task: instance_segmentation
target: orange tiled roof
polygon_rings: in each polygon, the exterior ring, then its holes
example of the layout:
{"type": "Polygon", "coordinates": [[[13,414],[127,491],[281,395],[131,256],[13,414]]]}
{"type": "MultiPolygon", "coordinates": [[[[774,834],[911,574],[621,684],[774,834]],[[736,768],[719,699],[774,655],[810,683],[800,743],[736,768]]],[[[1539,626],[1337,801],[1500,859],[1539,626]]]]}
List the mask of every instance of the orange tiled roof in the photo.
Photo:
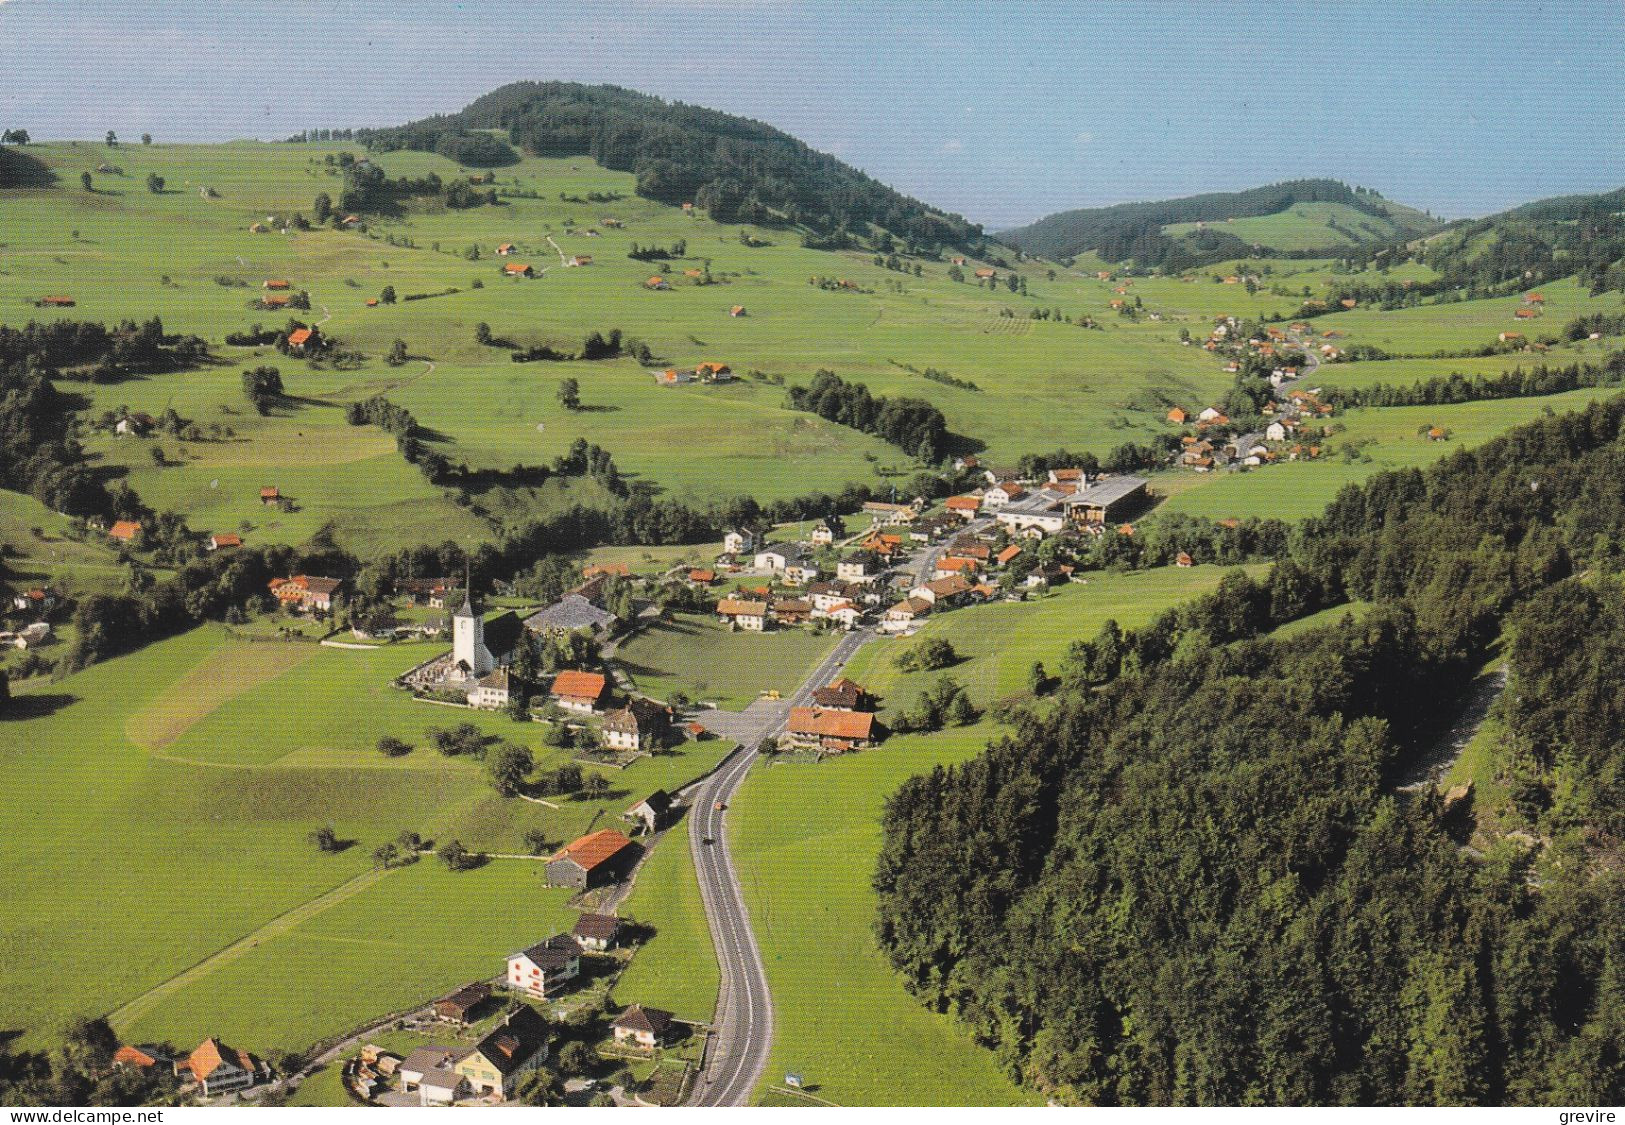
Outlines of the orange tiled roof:
{"type": "Polygon", "coordinates": [[[603,674],[573,670],[568,670],[558,673],[552,686],[552,694],[558,696],[596,699],[602,696],[606,687],[606,679],[603,674]]]}
{"type": "Polygon", "coordinates": [[[552,857],[552,861],[570,859],[589,871],[603,864],[631,845],[632,841],[619,832],[611,829],[605,829],[577,839],[564,847],[552,857]]]}

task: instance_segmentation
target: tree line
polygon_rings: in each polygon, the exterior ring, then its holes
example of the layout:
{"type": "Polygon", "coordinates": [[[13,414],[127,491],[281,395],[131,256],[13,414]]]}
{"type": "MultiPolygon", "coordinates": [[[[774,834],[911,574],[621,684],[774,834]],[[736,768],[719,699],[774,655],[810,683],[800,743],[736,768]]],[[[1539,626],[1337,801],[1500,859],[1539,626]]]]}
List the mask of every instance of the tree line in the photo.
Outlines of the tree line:
{"type": "Polygon", "coordinates": [[[881,438],[900,448],[908,455],[929,463],[938,463],[947,453],[948,434],[946,418],[938,408],[921,399],[874,396],[864,384],[845,381],[829,370],[819,370],[807,387],[795,386],[788,390],[788,403],[791,408],[815,413],[826,419],[881,438]]]}
{"type": "Polygon", "coordinates": [[[1550,367],[1544,364],[1509,370],[1496,375],[1467,375],[1457,372],[1418,381],[1410,385],[1382,384],[1348,388],[1330,387],[1321,392],[1323,400],[1341,407],[1376,406],[1438,405],[1485,400],[1547,396],[1578,389],[1617,386],[1625,376],[1625,352],[1615,352],[1599,363],[1576,363],[1560,367],[1550,367]]]}

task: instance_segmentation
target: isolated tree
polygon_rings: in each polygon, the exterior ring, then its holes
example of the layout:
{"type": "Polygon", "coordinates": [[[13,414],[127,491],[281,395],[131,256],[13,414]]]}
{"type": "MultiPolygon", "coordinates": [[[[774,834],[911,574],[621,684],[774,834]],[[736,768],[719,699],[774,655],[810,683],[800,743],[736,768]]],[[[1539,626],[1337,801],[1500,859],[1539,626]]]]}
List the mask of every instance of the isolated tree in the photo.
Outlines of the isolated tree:
{"type": "Polygon", "coordinates": [[[141,136],[141,143],[144,145],[150,145],[153,143],[152,134],[144,132],[141,136]]]}
{"type": "Polygon", "coordinates": [[[586,775],[583,785],[583,790],[589,797],[598,798],[603,796],[609,791],[610,785],[608,780],[603,774],[594,772],[586,775]]]}
{"type": "Polygon", "coordinates": [[[82,172],[80,178],[83,189],[87,192],[95,192],[91,174],[88,170],[82,172]]]}
{"type": "Polygon", "coordinates": [[[416,854],[423,848],[423,840],[417,832],[412,830],[401,830],[396,839],[396,843],[403,852],[416,854]]]}
{"type": "Polygon", "coordinates": [[[120,1045],[119,1038],[104,1017],[80,1017],[72,1022],[63,1035],[63,1060],[66,1065],[87,1074],[97,1074],[111,1064],[113,1054],[120,1045]]]}
{"type": "Polygon", "coordinates": [[[398,338],[393,341],[390,349],[386,357],[386,363],[396,367],[404,365],[408,359],[408,348],[406,342],[398,338]]]}
{"type": "Polygon", "coordinates": [[[578,382],[574,377],[565,379],[560,385],[557,394],[558,400],[567,410],[574,411],[578,410],[581,405],[578,382]]]}
{"type": "Polygon", "coordinates": [[[585,1043],[579,1040],[573,1040],[560,1051],[557,1064],[562,1073],[574,1076],[586,1076],[598,1065],[599,1057],[595,1051],[585,1043]]]}
{"type": "Polygon", "coordinates": [[[308,838],[321,852],[332,852],[338,850],[338,839],[333,827],[324,825],[310,833],[308,838]]]}
{"type": "Polygon", "coordinates": [[[524,833],[522,838],[525,846],[532,856],[544,854],[549,850],[550,842],[549,838],[543,830],[537,829],[529,829],[524,833]]]}
{"type": "Polygon", "coordinates": [[[387,869],[394,865],[399,857],[399,850],[395,844],[386,842],[373,851],[372,856],[375,868],[387,869]]]}
{"type": "Polygon", "coordinates": [[[386,305],[391,305],[396,303],[396,293],[393,285],[386,285],[380,292],[379,299],[380,303],[386,305]]]}
{"type": "Polygon", "coordinates": [[[317,194],[313,202],[313,218],[318,223],[324,223],[332,216],[332,200],[328,193],[322,192],[317,194]]]}
{"type": "Polygon", "coordinates": [[[165,178],[154,173],[149,173],[146,179],[146,185],[149,192],[155,194],[160,194],[164,191],[165,185],[165,178]]]}
{"type": "Polygon", "coordinates": [[[412,746],[403,740],[393,736],[386,735],[379,738],[377,742],[377,748],[384,756],[392,758],[404,756],[411,752],[412,746]]]}
{"type": "Polygon", "coordinates": [[[506,743],[498,748],[488,759],[487,768],[492,783],[500,795],[507,797],[515,796],[521,789],[535,764],[528,748],[512,743],[506,743]]]}
{"type": "Polygon", "coordinates": [[[481,321],[475,326],[474,337],[476,344],[482,346],[487,346],[491,344],[492,340],[492,332],[488,323],[481,321]]]}
{"type": "Polygon", "coordinates": [[[268,414],[272,406],[285,393],[279,371],[276,367],[261,366],[242,372],[242,383],[245,394],[262,416],[268,414]]]}
{"type": "Polygon", "coordinates": [[[438,856],[448,869],[455,871],[464,870],[476,865],[478,857],[472,853],[458,840],[454,839],[441,847],[437,852],[438,856]]]}
{"type": "Polygon", "coordinates": [[[118,143],[116,132],[110,129],[106,134],[105,142],[108,147],[117,147],[118,143]]]}

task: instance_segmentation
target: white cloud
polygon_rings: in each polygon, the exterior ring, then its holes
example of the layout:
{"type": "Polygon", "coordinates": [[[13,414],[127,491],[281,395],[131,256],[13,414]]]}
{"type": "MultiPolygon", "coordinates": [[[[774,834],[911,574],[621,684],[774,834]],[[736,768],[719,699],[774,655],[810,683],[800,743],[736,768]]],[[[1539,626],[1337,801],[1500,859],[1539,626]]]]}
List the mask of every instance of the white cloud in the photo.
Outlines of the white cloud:
{"type": "Polygon", "coordinates": [[[963,151],[964,145],[960,139],[950,139],[941,146],[941,151],[945,153],[951,153],[963,151]]]}

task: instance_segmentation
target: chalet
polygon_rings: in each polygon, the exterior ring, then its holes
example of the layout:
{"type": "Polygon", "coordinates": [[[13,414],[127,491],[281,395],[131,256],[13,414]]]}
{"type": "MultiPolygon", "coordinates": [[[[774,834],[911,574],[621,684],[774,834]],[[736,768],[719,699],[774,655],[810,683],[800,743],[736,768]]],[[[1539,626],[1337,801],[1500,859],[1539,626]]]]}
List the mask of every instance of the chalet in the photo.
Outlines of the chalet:
{"type": "Polygon", "coordinates": [[[816,522],[810,534],[810,540],[814,545],[825,546],[830,545],[836,540],[845,536],[845,529],[844,522],[837,516],[832,515],[824,517],[816,522]]]}
{"type": "Polygon", "coordinates": [[[615,229],[624,227],[624,221],[612,217],[600,218],[600,225],[606,228],[615,229]]]}
{"type": "Polygon", "coordinates": [[[1175,562],[1176,566],[1182,568],[1191,568],[1194,564],[1192,556],[1186,552],[1182,551],[1178,553],[1175,562]]]}
{"type": "Polygon", "coordinates": [[[799,599],[781,599],[773,602],[769,608],[775,622],[786,625],[804,625],[812,616],[814,607],[810,601],[799,599]]]}
{"type": "Polygon", "coordinates": [[[634,822],[641,826],[643,831],[650,834],[660,831],[671,823],[674,810],[673,798],[663,790],[656,790],[648,796],[626,810],[620,815],[623,820],[634,822]]]}
{"type": "Polygon", "coordinates": [[[493,995],[490,983],[480,981],[466,985],[452,993],[435,1001],[433,1007],[435,1017],[439,1020],[461,1026],[465,1026],[474,1021],[474,1013],[484,1006],[493,995]]]}
{"type": "Polygon", "coordinates": [[[946,513],[917,520],[910,528],[909,537],[911,541],[919,543],[929,543],[947,534],[957,527],[957,522],[952,515],[946,513]]]}
{"type": "Polygon", "coordinates": [[[225,1093],[246,1089],[269,1077],[269,1070],[264,1062],[248,1052],[229,1047],[216,1038],[206,1038],[186,1059],[175,1064],[175,1072],[177,1076],[190,1078],[197,1083],[203,1095],[210,1097],[225,1093]]]}
{"type": "Polygon", "coordinates": [[[921,599],[909,597],[895,604],[887,610],[880,625],[881,632],[899,633],[908,631],[915,627],[921,618],[929,614],[931,610],[931,604],[921,599]]]}
{"type": "Polygon", "coordinates": [[[674,1022],[672,1013],[656,1008],[647,1008],[641,1005],[631,1005],[611,1024],[615,1042],[620,1045],[630,1045],[640,1049],[653,1050],[664,1042],[674,1022]]]}
{"type": "Polygon", "coordinates": [[[1013,481],[1008,481],[996,484],[985,492],[982,499],[984,506],[990,509],[999,508],[1019,500],[1027,494],[1025,489],[1019,484],[1013,481]]]}
{"type": "Polygon", "coordinates": [[[291,284],[288,280],[274,279],[263,281],[262,288],[269,291],[286,291],[291,289],[291,284]]]}
{"type": "Polygon", "coordinates": [[[684,269],[684,277],[692,279],[697,279],[703,277],[703,272],[700,268],[695,267],[684,269]]]}
{"type": "Polygon", "coordinates": [[[995,559],[998,565],[1002,566],[1006,565],[1020,554],[1023,549],[1018,545],[1013,544],[1006,547],[999,552],[995,559]]]}
{"type": "Polygon", "coordinates": [[[506,1100],[513,1096],[524,1079],[543,1065],[548,1058],[550,1023],[527,1005],[522,1005],[509,1012],[499,1024],[453,1066],[453,1072],[465,1081],[475,1096],[494,1095],[506,1100]]]}
{"type": "Polygon", "coordinates": [[[555,677],[550,692],[553,702],[563,709],[586,714],[596,714],[607,691],[607,681],[604,674],[577,670],[560,671],[555,677]]]}
{"type": "Polygon", "coordinates": [[[57,595],[50,587],[34,587],[14,595],[12,599],[12,607],[19,612],[45,614],[57,604],[57,595]]]}
{"type": "Polygon", "coordinates": [[[979,267],[974,272],[974,276],[981,280],[996,279],[997,274],[995,269],[988,267],[979,267]]]}
{"type": "Polygon", "coordinates": [[[1543,305],[1545,301],[1544,296],[1538,292],[1530,292],[1524,296],[1523,300],[1526,304],[1537,305],[1543,305]]]}
{"type": "Polygon", "coordinates": [[[568,259],[566,263],[568,267],[582,267],[591,265],[594,258],[590,255],[574,255],[568,259]]]}
{"type": "Polygon", "coordinates": [[[118,520],[112,525],[108,532],[109,537],[122,543],[133,543],[138,539],[142,532],[141,526],[138,522],[129,520],[118,520]]]}
{"type": "Polygon", "coordinates": [[[396,1068],[401,1093],[418,1093],[420,1106],[450,1105],[466,1092],[466,1082],[451,1068],[467,1054],[466,1049],[435,1045],[429,1045],[412,1050],[396,1068]]]}
{"type": "Polygon", "coordinates": [[[730,366],[724,363],[712,362],[698,363],[695,369],[695,376],[705,383],[723,383],[733,381],[734,377],[730,366]]]}
{"type": "Polygon", "coordinates": [[[1184,425],[1188,420],[1189,416],[1187,412],[1181,408],[1176,406],[1168,411],[1166,418],[1167,421],[1176,425],[1184,425]]]}
{"type": "Polygon", "coordinates": [[[1448,435],[1446,431],[1439,427],[1435,426],[1428,429],[1427,436],[1430,441],[1443,441],[1447,439],[1448,435]]]}
{"type": "Polygon", "coordinates": [[[554,886],[567,886],[585,889],[616,881],[630,869],[641,851],[629,839],[615,830],[603,829],[575,840],[555,854],[546,864],[548,884],[554,886]]]}
{"type": "Polygon", "coordinates": [[[852,599],[854,593],[859,587],[846,583],[827,581],[810,584],[805,592],[813,604],[815,615],[828,610],[833,606],[852,599]]]}
{"type": "Polygon", "coordinates": [[[341,221],[341,225],[347,227],[353,227],[358,225],[362,222],[360,216],[355,214],[351,214],[345,216],[341,221]]]}
{"type": "Polygon", "coordinates": [[[621,925],[619,918],[613,915],[594,913],[582,913],[570,934],[583,950],[601,953],[614,949],[620,935],[621,925]]]}
{"type": "Polygon", "coordinates": [[[666,708],[646,699],[634,698],[629,700],[626,706],[605,716],[601,730],[601,735],[605,745],[611,749],[626,751],[647,751],[660,745],[670,725],[670,714],[666,708]]]}
{"type": "Polygon", "coordinates": [[[719,601],[716,612],[719,618],[745,631],[762,632],[766,630],[769,608],[764,601],[730,598],[724,598],[719,601]]]}
{"type": "Polygon", "coordinates": [[[260,489],[259,498],[263,506],[279,505],[282,499],[278,486],[265,486],[260,489]]]}
{"type": "Polygon", "coordinates": [[[631,576],[631,570],[628,564],[619,562],[589,564],[582,569],[583,578],[589,579],[602,575],[613,577],[627,578],[631,576]]]}
{"type": "Polygon", "coordinates": [[[870,698],[865,688],[849,678],[842,676],[826,686],[815,689],[813,693],[813,702],[816,707],[827,710],[856,711],[869,709],[870,698]]]}
{"type": "Polygon", "coordinates": [[[378,298],[367,298],[364,302],[364,306],[370,308],[378,307],[379,303],[378,298]]]}
{"type": "Polygon", "coordinates": [[[783,543],[774,545],[765,545],[757,551],[753,559],[755,569],[773,571],[784,571],[790,564],[802,562],[803,552],[799,547],[783,543]]]}
{"type": "Polygon", "coordinates": [[[301,353],[315,350],[321,346],[322,341],[318,330],[313,327],[295,329],[287,334],[287,343],[290,351],[301,353]]]}
{"type": "Polygon", "coordinates": [[[681,210],[685,213],[692,213],[694,209],[694,204],[691,202],[685,202],[681,204],[681,210]]]}
{"type": "Polygon", "coordinates": [[[1200,412],[1197,417],[1198,422],[1220,425],[1226,424],[1229,420],[1223,412],[1215,407],[1209,407],[1200,412]]]}
{"type": "Polygon", "coordinates": [[[689,584],[702,587],[707,587],[716,583],[717,577],[715,570],[705,568],[692,568],[687,573],[686,579],[689,584]]]}
{"type": "Polygon", "coordinates": [[[1513,312],[1516,319],[1533,319],[1540,316],[1540,310],[1536,307],[1520,307],[1513,312]]]}
{"type": "Polygon", "coordinates": [[[531,278],[535,276],[534,268],[527,263],[504,263],[503,272],[505,276],[531,278]]]}
{"type": "Polygon", "coordinates": [[[332,607],[332,599],[342,585],[342,580],[316,576],[297,575],[284,579],[273,579],[269,584],[271,592],[284,607],[305,611],[328,612],[332,607]]]}
{"type": "Polygon", "coordinates": [[[742,528],[729,531],[724,535],[723,546],[724,553],[731,555],[753,554],[759,540],[759,534],[752,529],[742,528]]]}
{"type": "Polygon", "coordinates": [[[211,535],[207,541],[206,548],[209,552],[213,552],[224,549],[236,548],[242,546],[242,541],[239,535],[231,533],[211,535]]]}
{"type": "Polygon", "coordinates": [[[509,256],[516,252],[516,247],[512,242],[500,244],[496,249],[497,256],[509,256]]]}
{"type": "Polygon", "coordinates": [[[962,267],[967,264],[967,259],[962,256],[955,256],[951,258],[951,265],[962,267]]]}
{"type": "Polygon", "coordinates": [[[164,1068],[173,1072],[174,1060],[168,1057],[161,1048],[148,1044],[138,1046],[122,1045],[112,1055],[112,1064],[117,1067],[139,1070],[151,1070],[155,1068],[164,1068]]]}
{"type": "Polygon", "coordinates": [[[910,599],[924,602],[936,608],[944,608],[961,603],[970,593],[973,588],[972,582],[964,576],[958,574],[936,578],[910,590],[910,599]]]}
{"type": "Polygon", "coordinates": [[[282,294],[267,294],[260,299],[259,304],[263,307],[269,309],[275,309],[288,307],[290,302],[289,296],[282,294]]]}
{"type": "Polygon", "coordinates": [[[878,501],[864,502],[861,509],[863,513],[871,516],[873,525],[890,526],[908,522],[919,512],[915,505],[878,501]]]}
{"type": "Polygon", "coordinates": [[[1147,496],[1148,481],[1130,474],[1104,478],[1065,500],[1066,511],[1076,522],[1103,524],[1144,503],[1147,496]]]}
{"type": "Polygon", "coordinates": [[[507,707],[511,699],[512,679],[507,668],[499,667],[477,679],[467,697],[469,705],[478,709],[497,710],[507,707]]]}
{"type": "Polygon", "coordinates": [[[743,317],[747,315],[746,307],[742,305],[735,305],[730,308],[729,313],[730,317],[743,317]]]}
{"type": "Polygon", "coordinates": [[[647,279],[643,284],[646,289],[660,291],[668,290],[671,288],[669,283],[662,277],[657,275],[647,279]]]}
{"type": "Polygon", "coordinates": [[[945,555],[935,563],[934,578],[946,578],[954,576],[974,575],[980,568],[980,564],[977,560],[955,555],[945,555]]]}
{"type": "Polygon", "coordinates": [[[945,502],[946,507],[949,512],[961,518],[968,520],[975,518],[981,506],[982,502],[980,498],[972,495],[950,496],[945,502]]]}
{"type": "Polygon", "coordinates": [[[571,935],[561,933],[508,957],[506,980],[511,990],[521,991],[538,998],[544,998],[579,975],[580,946],[571,935]]]}
{"type": "Polygon", "coordinates": [[[1357,307],[1358,301],[1356,298],[1343,298],[1339,303],[1344,309],[1351,309],[1357,307]]]}
{"type": "Polygon", "coordinates": [[[682,385],[694,382],[694,376],[691,371],[668,368],[656,374],[657,383],[663,386],[673,386],[682,385]]]}
{"type": "Polygon", "coordinates": [[[815,750],[821,753],[839,753],[867,748],[875,743],[875,715],[865,712],[823,709],[816,707],[793,707],[783,737],[791,749],[815,750]]]}
{"type": "Polygon", "coordinates": [[[836,575],[838,580],[845,582],[872,582],[878,574],[878,559],[872,551],[857,551],[837,561],[836,575]]]}
{"type": "Polygon", "coordinates": [[[1514,331],[1506,331],[1499,333],[1498,338],[1499,342],[1504,343],[1521,343],[1524,339],[1523,333],[1514,331]]]}
{"type": "MultiPolygon", "coordinates": [[[[835,622],[844,629],[850,631],[856,627],[863,615],[863,611],[853,601],[841,601],[820,612],[827,619],[835,622]]],[[[813,616],[820,616],[818,612],[813,616]]]]}

